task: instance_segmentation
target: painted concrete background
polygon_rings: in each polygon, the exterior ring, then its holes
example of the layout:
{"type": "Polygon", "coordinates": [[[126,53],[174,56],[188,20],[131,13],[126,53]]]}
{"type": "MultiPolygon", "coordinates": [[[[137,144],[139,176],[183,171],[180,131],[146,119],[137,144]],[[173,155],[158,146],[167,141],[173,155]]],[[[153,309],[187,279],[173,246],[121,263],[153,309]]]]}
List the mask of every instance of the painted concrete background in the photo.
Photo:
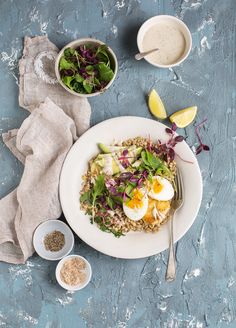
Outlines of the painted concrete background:
{"type": "MultiPolygon", "coordinates": [[[[211,147],[210,153],[200,154],[198,158],[204,181],[204,193],[201,209],[193,226],[177,245],[177,280],[171,284],[164,281],[166,267],[167,251],[146,259],[128,261],[111,258],[95,251],[76,238],[75,252],[83,255],[91,262],[93,269],[92,281],[86,289],[74,294],[66,292],[56,284],[54,274],[55,265],[34,256],[24,265],[0,264],[0,326],[4,327],[91,328],[133,328],[220,327],[236,327],[236,239],[235,216],[236,208],[235,159],[236,122],[235,107],[235,54],[236,44],[235,23],[236,1],[232,0],[102,0],[47,0],[0,0],[0,132],[18,127],[28,114],[18,106],[18,75],[17,62],[22,53],[22,38],[26,35],[47,35],[59,47],[76,38],[92,36],[108,43],[117,54],[119,63],[119,74],[111,89],[102,96],[91,100],[92,110],[92,125],[105,119],[121,115],[137,115],[150,118],[145,98],[150,88],[155,88],[163,99],[169,114],[184,107],[196,104],[199,108],[197,123],[207,117],[208,121],[203,133],[203,141],[211,147]],[[136,52],[136,34],[140,24],[150,17],[159,14],[170,14],[181,18],[190,28],[193,38],[193,48],[189,57],[182,65],[173,69],[155,69],[144,61],[138,63],[132,58],[136,52]]],[[[0,142],[0,198],[18,185],[22,172],[22,166],[0,142]]],[[[191,146],[197,142],[193,129],[192,125],[182,132],[191,146]]]]}

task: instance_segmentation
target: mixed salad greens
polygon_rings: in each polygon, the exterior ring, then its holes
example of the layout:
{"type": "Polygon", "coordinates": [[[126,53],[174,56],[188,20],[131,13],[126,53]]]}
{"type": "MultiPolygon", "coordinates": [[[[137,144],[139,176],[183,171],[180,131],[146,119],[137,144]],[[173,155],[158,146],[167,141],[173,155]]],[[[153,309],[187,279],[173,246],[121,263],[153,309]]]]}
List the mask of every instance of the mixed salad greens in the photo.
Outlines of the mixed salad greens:
{"type": "Polygon", "coordinates": [[[95,92],[100,91],[105,88],[108,83],[113,79],[114,73],[109,55],[108,48],[106,45],[95,46],[88,44],[80,45],[77,49],[71,48],[66,48],[63,55],[60,60],[59,65],[59,70],[62,82],[70,89],[78,93],[86,94],[90,94],[95,92]]]}
{"type": "Polygon", "coordinates": [[[148,181],[152,183],[152,178],[157,175],[165,178],[173,182],[174,178],[173,173],[170,169],[167,160],[166,154],[159,155],[160,147],[156,144],[150,144],[146,147],[138,147],[134,145],[128,147],[120,146],[110,146],[99,144],[98,145],[102,153],[98,154],[90,163],[90,173],[93,178],[90,181],[88,191],[82,191],[80,199],[81,203],[86,205],[86,213],[91,215],[91,223],[95,222],[102,231],[111,232],[117,237],[123,235],[122,231],[113,229],[111,222],[112,218],[111,212],[118,209],[122,210],[122,205],[128,202],[133,198],[135,190],[140,189],[146,186],[148,181]]]}

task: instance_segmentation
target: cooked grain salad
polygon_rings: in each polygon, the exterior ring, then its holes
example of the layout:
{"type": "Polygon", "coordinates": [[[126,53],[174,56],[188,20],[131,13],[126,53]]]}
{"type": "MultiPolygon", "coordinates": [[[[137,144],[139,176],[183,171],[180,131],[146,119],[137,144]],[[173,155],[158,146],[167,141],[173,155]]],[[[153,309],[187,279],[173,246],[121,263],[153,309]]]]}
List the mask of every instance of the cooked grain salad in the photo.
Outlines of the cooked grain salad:
{"type": "Polygon", "coordinates": [[[126,140],[118,144],[112,145],[97,144],[101,152],[89,161],[88,169],[86,173],[83,177],[83,185],[80,194],[81,209],[90,216],[90,220],[93,225],[94,221],[102,231],[113,233],[115,237],[119,237],[130,231],[157,232],[162,224],[168,221],[170,208],[175,188],[174,183],[174,179],[176,172],[176,164],[174,160],[174,152],[173,148],[176,143],[184,140],[180,138],[176,139],[174,130],[166,129],[166,132],[170,134],[170,140],[166,143],[162,143],[158,140],[154,142],[147,138],[139,137],[126,140]]]}

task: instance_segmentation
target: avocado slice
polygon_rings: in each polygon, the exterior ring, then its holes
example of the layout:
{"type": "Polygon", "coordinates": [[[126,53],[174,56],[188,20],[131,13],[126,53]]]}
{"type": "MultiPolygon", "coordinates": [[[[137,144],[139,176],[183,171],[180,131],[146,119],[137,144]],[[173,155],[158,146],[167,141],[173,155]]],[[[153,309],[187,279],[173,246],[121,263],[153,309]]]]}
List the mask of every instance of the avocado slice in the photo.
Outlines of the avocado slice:
{"type": "Polygon", "coordinates": [[[122,151],[126,149],[126,147],[122,146],[120,146],[106,145],[102,143],[98,143],[98,146],[103,153],[110,153],[122,151]]]}
{"type": "MultiPolygon", "coordinates": [[[[96,173],[99,174],[103,172],[103,173],[107,174],[112,175],[116,174],[125,170],[125,169],[122,165],[122,160],[118,159],[123,156],[123,149],[119,151],[103,154],[99,154],[94,160],[91,164],[91,169],[92,173],[96,173]]],[[[142,150],[142,147],[130,146],[132,147],[126,148],[128,152],[126,156],[130,164],[131,164],[136,161],[142,150]]]]}

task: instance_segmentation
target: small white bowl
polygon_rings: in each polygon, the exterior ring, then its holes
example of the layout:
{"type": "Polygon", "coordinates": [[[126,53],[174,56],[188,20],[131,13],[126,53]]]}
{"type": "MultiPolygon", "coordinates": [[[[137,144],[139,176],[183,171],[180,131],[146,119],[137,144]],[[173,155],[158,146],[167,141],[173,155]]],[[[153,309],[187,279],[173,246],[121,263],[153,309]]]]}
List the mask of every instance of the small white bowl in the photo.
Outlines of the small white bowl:
{"type": "Polygon", "coordinates": [[[37,227],[34,233],[33,239],[33,243],[35,250],[38,254],[41,257],[47,260],[59,260],[70,253],[74,245],[74,236],[71,230],[64,222],[57,220],[49,220],[45,222],[44,222],[37,227]],[[59,231],[64,234],[65,238],[65,244],[61,250],[54,252],[56,251],[49,251],[45,249],[44,243],[44,239],[46,235],[56,230],[59,231]]]}
{"type": "Polygon", "coordinates": [[[112,84],[116,77],[118,69],[118,62],[115,54],[109,46],[108,48],[108,52],[107,52],[111,62],[111,68],[113,69],[114,75],[111,81],[100,91],[95,92],[90,94],[86,94],[78,93],[72,90],[65,85],[62,81],[60,75],[59,68],[59,64],[60,60],[64,53],[64,50],[69,47],[73,48],[77,48],[81,45],[87,44],[91,44],[95,46],[104,45],[105,43],[96,39],[90,38],[81,38],[83,39],[78,39],[71,42],[62,48],[57,57],[55,63],[55,73],[58,81],[65,90],[74,95],[81,97],[91,97],[99,95],[105,92],[112,84]]]}
{"type": "Polygon", "coordinates": [[[90,263],[83,257],[79,255],[69,255],[60,260],[60,261],[57,265],[56,270],[55,272],[57,281],[61,287],[62,287],[67,290],[72,291],[77,291],[82,289],[87,286],[91,279],[92,275],[92,271],[90,263]],[[66,261],[71,258],[76,258],[76,257],[81,259],[85,262],[86,266],[85,270],[86,272],[86,279],[84,283],[73,286],[67,284],[63,282],[60,276],[60,272],[65,261],[66,261]]]}
{"type": "Polygon", "coordinates": [[[141,53],[145,51],[143,48],[143,40],[146,33],[150,28],[159,23],[163,22],[167,24],[170,24],[170,26],[176,26],[182,33],[185,39],[185,49],[182,55],[176,62],[169,64],[159,64],[151,60],[149,59],[151,58],[145,57],[144,59],[151,64],[156,67],[163,68],[168,68],[176,66],[183,62],[188,56],[191,50],[192,46],[192,39],[191,34],[188,28],[184,22],[177,18],[173,16],[167,15],[160,15],[152,17],[143,23],[140,28],[137,35],[137,43],[140,54],[141,53]]]}

